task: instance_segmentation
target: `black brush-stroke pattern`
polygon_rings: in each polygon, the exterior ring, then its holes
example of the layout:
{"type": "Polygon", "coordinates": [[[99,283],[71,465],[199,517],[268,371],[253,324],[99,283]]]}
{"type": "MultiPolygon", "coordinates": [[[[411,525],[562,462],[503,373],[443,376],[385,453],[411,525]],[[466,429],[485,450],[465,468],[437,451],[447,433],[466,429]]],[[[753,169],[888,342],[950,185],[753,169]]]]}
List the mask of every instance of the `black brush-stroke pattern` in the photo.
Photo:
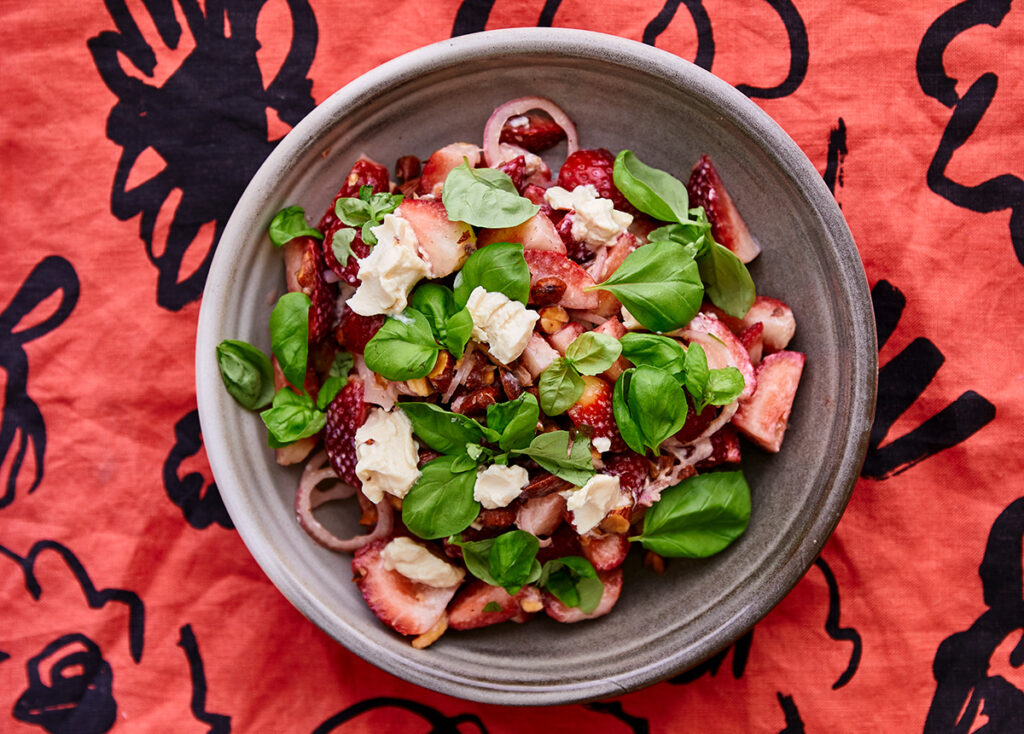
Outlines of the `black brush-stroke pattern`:
{"type": "Polygon", "coordinates": [[[7,480],[0,495],[0,509],[10,505],[15,498],[17,484],[30,443],[33,449],[34,475],[27,493],[35,492],[44,477],[44,464],[47,439],[46,425],[41,411],[28,392],[29,363],[25,345],[51,332],[66,321],[78,301],[80,288],[78,277],[70,263],[61,256],[47,256],[36,265],[0,315],[0,368],[7,373],[0,429],[0,466],[8,465],[7,480]],[[24,319],[45,300],[59,291],[60,299],[55,311],[37,324],[24,324],[24,319]]]}
{"type": "Polygon", "coordinates": [[[852,648],[847,668],[832,685],[832,689],[836,690],[846,685],[852,678],[858,669],[862,651],[862,642],[860,634],[853,627],[840,627],[840,597],[838,585],[831,569],[825,561],[820,557],[815,560],[815,565],[821,570],[825,578],[829,594],[829,607],[825,625],[826,632],[831,639],[842,642],[848,642],[852,644],[852,648]]]}
{"type": "Polygon", "coordinates": [[[668,27],[674,18],[680,4],[684,4],[692,18],[696,31],[698,43],[697,51],[693,63],[706,70],[711,70],[715,52],[714,34],[710,18],[702,0],[666,0],[665,4],[659,12],[646,26],[642,35],[642,41],[646,44],[654,46],[658,38],[668,27]]]}
{"type": "Polygon", "coordinates": [[[735,679],[739,679],[744,673],[751,649],[754,629],[752,628],[736,641],[732,646],[728,647],[700,664],[666,681],[674,685],[681,685],[690,683],[707,674],[714,678],[728,654],[731,649],[733,653],[731,665],[731,673],[735,679]]]}
{"type": "Polygon", "coordinates": [[[784,729],[780,730],[779,734],[804,734],[805,729],[796,704],[792,696],[784,695],[780,692],[777,692],[777,699],[782,709],[785,719],[785,725],[784,729]]]}
{"type": "Polygon", "coordinates": [[[790,61],[786,78],[775,87],[760,87],[744,84],[737,84],[736,88],[750,97],[773,99],[788,96],[797,90],[806,76],[809,63],[809,45],[806,27],[798,10],[791,0],[766,0],[783,22],[788,37],[790,61]]]}
{"type": "Polygon", "coordinates": [[[584,708],[595,712],[609,715],[627,725],[633,734],[649,734],[650,730],[650,724],[647,719],[635,716],[625,712],[621,703],[617,701],[609,701],[605,702],[596,702],[584,704],[584,708]]]}
{"type": "MultiPolygon", "coordinates": [[[[463,724],[470,724],[480,734],[487,734],[487,729],[479,718],[473,714],[462,714],[451,717],[446,716],[438,710],[427,705],[413,700],[394,697],[378,697],[365,700],[352,705],[327,719],[314,730],[312,734],[330,734],[334,732],[344,732],[346,724],[368,712],[384,708],[392,708],[406,711],[421,719],[431,727],[426,734],[467,734],[459,728],[463,724]]],[[[405,728],[404,732],[416,731],[405,728]]]]}
{"type": "Polygon", "coordinates": [[[215,483],[206,484],[204,476],[196,471],[181,477],[178,473],[180,466],[185,459],[196,454],[202,447],[198,410],[192,410],[174,425],[175,443],[170,451],[163,467],[163,480],[166,493],[173,503],[181,509],[187,522],[194,528],[203,529],[214,523],[228,529],[234,528],[215,483]]]}
{"type": "Polygon", "coordinates": [[[490,13],[496,0],[463,0],[458,9],[452,27],[451,36],[455,37],[485,30],[490,13]]]}
{"type": "Polygon", "coordinates": [[[827,154],[826,169],[822,177],[834,197],[838,188],[843,187],[843,169],[845,158],[848,153],[847,140],[847,131],[844,119],[839,117],[835,128],[830,130],[827,154]]]}
{"type": "Polygon", "coordinates": [[[182,648],[188,660],[192,690],[190,701],[190,709],[195,719],[207,725],[209,734],[228,734],[231,730],[231,716],[207,712],[206,707],[207,685],[203,663],[196,638],[190,624],[186,624],[179,629],[180,636],[177,645],[182,648]]]}
{"type": "Polygon", "coordinates": [[[553,24],[554,18],[561,4],[561,0],[545,0],[545,4],[539,17],[537,24],[538,27],[551,27],[553,24]]]}

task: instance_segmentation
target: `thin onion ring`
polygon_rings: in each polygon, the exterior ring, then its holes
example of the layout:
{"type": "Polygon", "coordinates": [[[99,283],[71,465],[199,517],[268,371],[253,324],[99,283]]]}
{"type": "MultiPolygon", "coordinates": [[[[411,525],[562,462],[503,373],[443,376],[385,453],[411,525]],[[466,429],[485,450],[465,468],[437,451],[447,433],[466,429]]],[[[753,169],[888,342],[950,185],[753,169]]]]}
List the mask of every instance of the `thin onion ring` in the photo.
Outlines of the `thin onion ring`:
{"type": "Polygon", "coordinates": [[[501,131],[506,121],[534,109],[538,109],[547,113],[557,125],[566,132],[567,157],[578,150],[578,138],[575,125],[564,111],[553,102],[545,98],[533,96],[513,99],[497,107],[488,120],[484,129],[483,150],[484,160],[487,166],[492,167],[499,165],[502,161],[499,147],[501,131]]]}

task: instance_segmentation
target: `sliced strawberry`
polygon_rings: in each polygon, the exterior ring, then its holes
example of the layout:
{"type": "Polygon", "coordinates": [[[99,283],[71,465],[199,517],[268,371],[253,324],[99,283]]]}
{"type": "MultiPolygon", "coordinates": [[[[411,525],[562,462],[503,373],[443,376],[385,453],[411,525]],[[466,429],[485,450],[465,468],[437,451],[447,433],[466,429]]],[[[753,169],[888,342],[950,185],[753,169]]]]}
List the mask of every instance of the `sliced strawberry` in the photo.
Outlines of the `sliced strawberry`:
{"type": "Polygon", "coordinates": [[[726,425],[710,436],[712,448],[712,454],[706,459],[696,464],[696,468],[701,471],[709,469],[724,463],[741,463],[741,448],[736,430],[730,425],[726,425]]]}
{"type": "Polygon", "coordinates": [[[546,216],[554,222],[558,221],[563,214],[559,211],[553,210],[546,200],[544,187],[534,184],[527,184],[524,188],[522,195],[533,203],[539,205],[541,208],[540,212],[546,216]]]}
{"type": "Polygon", "coordinates": [[[331,466],[342,481],[354,487],[361,487],[361,482],[354,471],[357,461],[355,450],[355,433],[366,420],[367,405],[364,401],[364,389],[362,380],[357,377],[351,377],[346,385],[337,395],[328,407],[324,432],[326,452],[331,466]]]}
{"type": "Polygon", "coordinates": [[[526,163],[525,156],[519,155],[500,164],[497,169],[509,176],[519,193],[522,194],[526,185],[526,163]]]}
{"type": "Polygon", "coordinates": [[[552,534],[562,522],[566,504],[565,500],[559,493],[555,492],[541,496],[528,497],[518,508],[515,523],[518,528],[525,531],[538,536],[547,536],[552,534]]]}
{"type": "Polygon", "coordinates": [[[511,118],[504,123],[500,135],[499,142],[516,145],[534,153],[538,153],[552,147],[566,138],[566,133],[559,125],[549,118],[535,112],[528,113],[511,118]]]}
{"type": "Polygon", "coordinates": [[[630,450],[621,453],[605,456],[603,473],[619,477],[620,488],[631,496],[635,502],[640,496],[648,477],[650,462],[644,457],[630,450]]]}
{"type": "Polygon", "coordinates": [[[591,273],[596,282],[603,282],[609,278],[619,268],[626,257],[638,247],[638,241],[636,237],[628,232],[621,234],[614,244],[609,249],[600,274],[591,273]]]}
{"type": "Polygon", "coordinates": [[[564,356],[569,345],[585,331],[584,327],[577,322],[570,322],[549,336],[548,340],[561,356],[564,356]]]}
{"type": "Polygon", "coordinates": [[[436,199],[411,199],[403,202],[400,206],[397,213],[407,220],[415,233],[420,254],[430,267],[429,277],[436,278],[447,276],[462,267],[468,257],[476,248],[476,237],[471,226],[462,222],[450,221],[443,203],[436,199]]]}
{"type": "MultiPolygon", "coordinates": [[[[628,332],[619,319],[613,316],[606,321],[594,328],[594,332],[608,335],[618,340],[628,332]]],[[[613,384],[625,370],[630,368],[631,364],[624,357],[619,356],[609,369],[602,373],[602,376],[613,384]]]]}
{"type": "Polygon", "coordinates": [[[580,543],[583,555],[594,567],[598,571],[608,571],[618,567],[626,560],[630,547],[630,543],[624,534],[607,534],[602,537],[581,536],[580,543]]]}
{"type": "Polygon", "coordinates": [[[531,336],[519,360],[535,380],[559,355],[543,337],[535,331],[531,336]]]}
{"type": "Polygon", "coordinates": [[[288,278],[290,290],[297,290],[309,296],[311,303],[309,314],[309,342],[314,343],[319,342],[334,325],[336,318],[336,301],[333,291],[324,279],[324,270],[325,266],[319,243],[311,237],[304,237],[293,240],[286,245],[286,268],[297,260],[287,256],[289,252],[294,253],[299,245],[302,249],[292,278],[288,278]]]}
{"type": "Polygon", "coordinates": [[[356,551],[352,561],[352,567],[357,585],[371,611],[384,623],[403,635],[420,635],[430,630],[440,618],[460,584],[442,588],[434,587],[412,581],[396,571],[386,569],[382,552],[389,539],[380,539],[356,551]]]}
{"type": "Polygon", "coordinates": [[[614,452],[623,451],[626,447],[615,422],[612,406],[612,387],[600,377],[585,375],[581,377],[585,384],[583,393],[577,402],[568,409],[568,416],[577,427],[589,426],[592,438],[604,437],[611,441],[610,451],[614,452]]]}
{"type": "Polygon", "coordinates": [[[589,614],[585,614],[577,607],[567,607],[548,592],[543,592],[544,607],[545,611],[549,616],[557,621],[565,623],[573,623],[587,619],[593,619],[609,613],[616,603],[620,595],[622,587],[622,567],[606,571],[598,571],[597,575],[604,585],[604,590],[600,602],[594,611],[589,614]]]}
{"type": "Polygon", "coordinates": [[[548,217],[541,212],[522,223],[513,227],[494,229],[480,229],[478,236],[478,243],[480,247],[499,242],[521,243],[526,251],[547,251],[564,256],[565,248],[555,226],[548,217]]]}
{"type": "Polygon", "coordinates": [[[742,262],[747,263],[754,259],[760,252],[760,246],[750,233],[748,228],[727,191],[717,171],[706,154],[700,160],[693,169],[687,188],[689,193],[691,206],[703,206],[708,219],[712,227],[712,235],[715,241],[734,252],[742,262]]]}
{"type": "Polygon", "coordinates": [[[696,315],[686,327],[671,334],[675,336],[680,336],[688,342],[700,344],[706,354],[708,366],[713,369],[735,367],[743,376],[745,385],[739,399],[744,400],[750,397],[756,389],[757,380],[755,371],[748,352],[746,348],[726,325],[714,315],[701,312],[696,315]]]}
{"type": "Polygon", "coordinates": [[[701,413],[696,413],[694,407],[691,396],[687,393],[685,397],[687,404],[687,414],[686,421],[681,429],[675,434],[675,438],[685,445],[701,436],[718,415],[720,410],[717,406],[707,405],[701,413]]]}
{"type": "Polygon", "coordinates": [[[764,353],[768,354],[785,349],[795,334],[796,324],[792,309],[785,303],[777,299],[759,295],[743,319],[737,319],[706,303],[701,309],[714,313],[736,334],[740,334],[746,329],[757,324],[762,324],[764,353]]]}
{"type": "Polygon", "coordinates": [[[390,190],[389,174],[386,167],[368,158],[363,157],[356,161],[330,205],[318,224],[318,229],[325,234],[327,230],[338,225],[339,221],[335,213],[335,207],[339,198],[355,198],[359,196],[360,188],[365,185],[371,186],[373,193],[384,193],[390,190]]]}
{"type": "Polygon", "coordinates": [[[763,332],[764,324],[759,322],[747,327],[738,333],[737,337],[741,343],[746,348],[752,362],[755,366],[760,362],[763,355],[763,332]]]}
{"type": "MultiPolygon", "coordinates": [[[[451,603],[448,610],[448,624],[450,628],[458,630],[475,629],[511,620],[520,615],[522,611],[519,601],[522,591],[515,596],[509,595],[503,588],[490,585],[480,580],[473,580],[461,588],[451,603]],[[498,605],[498,611],[487,611],[488,605],[498,605]]],[[[525,621],[519,618],[515,621],[525,621]]]]}
{"type": "Polygon", "coordinates": [[[596,285],[593,279],[581,266],[559,253],[536,250],[526,250],[524,254],[531,273],[531,285],[542,278],[555,277],[565,282],[567,288],[559,304],[566,308],[589,310],[597,309],[598,304],[598,296],[596,291],[587,291],[583,289],[596,285]]]}
{"type": "Polygon", "coordinates": [[[537,558],[542,564],[553,559],[568,556],[578,556],[582,554],[579,541],[580,537],[570,523],[566,522],[557,527],[556,531],[550,536],[550,543],[538,551],[537,558]]]}
{"type": "Polygon", "coordinates": [[[804,354],[791,351],[780,351],[765,357],[757,369],[758,386],[752,397],[745,401],[741,401],[732,423],[751,440],[771,452],[778,452],[781,446],[797,389],[806,359],[804,354]]]}
{"type": "Polygon", "coordinates": [[[614,155],[605,148],[578,150],[567,158],[559,173],[557,185],[572,192],[576,187],[589,184],[594,186],[600,197],[613,200],[615,209],[633,214],[638,212],[615,185],[613,178],[614,155]]]}
{"type": "Polygon", "coordinates": [[[387,317],[381,314],[367,317],[357,314],[346,304],[343,309],[339,325],[335,332],[335,336],[338,342],[351,352],[359,354],[363,353],[368,342],[384,324],[387,317]]]}
{"type": "Polygon", "coordinates": [[[575,216],[573,212],[569,212],[564,215],[556,226],[556,229],[566,249],[566,254],[569,258],[582,265],[585,265],[593,260],[595,256],[595,252],[584,242],[577,240],[573,237],[572,229],[575,216]]]}
{"type": "Polygon", "coordinates": [[[467,160],[470,168],[476,167],[480,160],[481,152],[478,146],[467,143],[452,143],[434,152],[424,165],[418,184],[418,194],[429,194],[440,198],[444,181],[452,170],[467,160]]]}

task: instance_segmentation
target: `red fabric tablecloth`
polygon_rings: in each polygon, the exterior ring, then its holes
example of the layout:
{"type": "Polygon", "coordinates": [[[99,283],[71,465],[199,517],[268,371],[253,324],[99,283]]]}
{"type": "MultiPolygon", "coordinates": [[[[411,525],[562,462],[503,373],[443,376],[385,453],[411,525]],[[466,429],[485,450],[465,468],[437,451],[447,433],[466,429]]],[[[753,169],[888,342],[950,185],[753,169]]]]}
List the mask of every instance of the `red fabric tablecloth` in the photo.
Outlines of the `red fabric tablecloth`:
{"type": "Polygon", "coordinates": [[[907,3],[813,0],[460,0],[335,3],[313,0],[230,3],[155,0],[19,3],[0,4],[0,368],[3,396],[0,432],[0,730],[13,732],[200,731],[274,732],[626,730],[716,732],[1024,731],[1022,536],[1024,532],[1024,345],[1018,323],[1024,300],[1024,5],[988,0],[907,3]],[[456,700],[405,683],[351,654],[304,619],[266,579],[234,532],[209,474],[201,443],[193,383],[194,337],[201,290],[213,245],[245,183],[279,138],[318,102],[358,75],[398,54],[454,34],[525,24],[574,27],[614,33],[673,51],[740,87],[789,132],[833,187],[858,244],[874,297],[881,348],[878,419],[862,478],[837,532],[794,592],[738,643],[693,671],[642,691],[592,705],[510,710],[456,700]]]}

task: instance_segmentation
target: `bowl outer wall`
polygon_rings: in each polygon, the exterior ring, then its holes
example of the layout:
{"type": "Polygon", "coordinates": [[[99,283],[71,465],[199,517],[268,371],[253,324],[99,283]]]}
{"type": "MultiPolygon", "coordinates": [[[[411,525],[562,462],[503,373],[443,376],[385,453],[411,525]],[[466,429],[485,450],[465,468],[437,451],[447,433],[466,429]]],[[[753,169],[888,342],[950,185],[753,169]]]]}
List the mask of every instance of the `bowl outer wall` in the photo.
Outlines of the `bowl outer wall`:
{"type": "MultiPolygon", "coordinates": [[[[562,29],[508,29],[450,39],[403,55],[354,80],[315,109],[277,146],[246,189],[221,237],[204,292],[197,337],[197,395],[206,450],[220,491],[240,535],[269,578],[302,613],[352,651],[393,674],[442,693],[489,703],[524,705],[559,704],[611,696],[661,680],[694,665],[730,644],[778,603],[814,561],[845,508],[864,457],[873,414],[877,371],[877,352],[868,286],[853,240],[836,203],[813,165],[778,125],[736,89],[673,54],[614,36],[562,29]],[[355,158],[364,152],[385,162],[410,152],[422,154],[453,140],[478,140],[490,110],[506,99],[531,93],[553,98],[578,122],[583,146],[631,147],[642,160],[684,176],[700,153],[710,153],[764,251],[750,267],[759,288],[790,303],[798,317],[798,331],[792,347],[809,355],[783,451],[772,457],[745,445],[744,469],[753,491],[751,528],[736,544],[714,558],[700,561],[673,560],[667,573],[657,577],[630,556],[622,597],[613,615],[570,627],[546,619],[446,635],[427,650],[415,650],[376,620],[351,582],[350,559],[317,547],[294,521],[293,498],[299,470],[276,466],[259,417],[238,407],[222,387],[214,350],[222,339],[239,337],[270,353],[266,323],[276,295],[283,291],[282,260],[264,235],[270,219],[282,207],[300,203],[312,217],[324,210],[355,158]],[[677,140],[645,132],[679,128],[677,140]]],[[[342,532],[354,530],[351,507],[325,508],[325,522],[342,532]]]]}

